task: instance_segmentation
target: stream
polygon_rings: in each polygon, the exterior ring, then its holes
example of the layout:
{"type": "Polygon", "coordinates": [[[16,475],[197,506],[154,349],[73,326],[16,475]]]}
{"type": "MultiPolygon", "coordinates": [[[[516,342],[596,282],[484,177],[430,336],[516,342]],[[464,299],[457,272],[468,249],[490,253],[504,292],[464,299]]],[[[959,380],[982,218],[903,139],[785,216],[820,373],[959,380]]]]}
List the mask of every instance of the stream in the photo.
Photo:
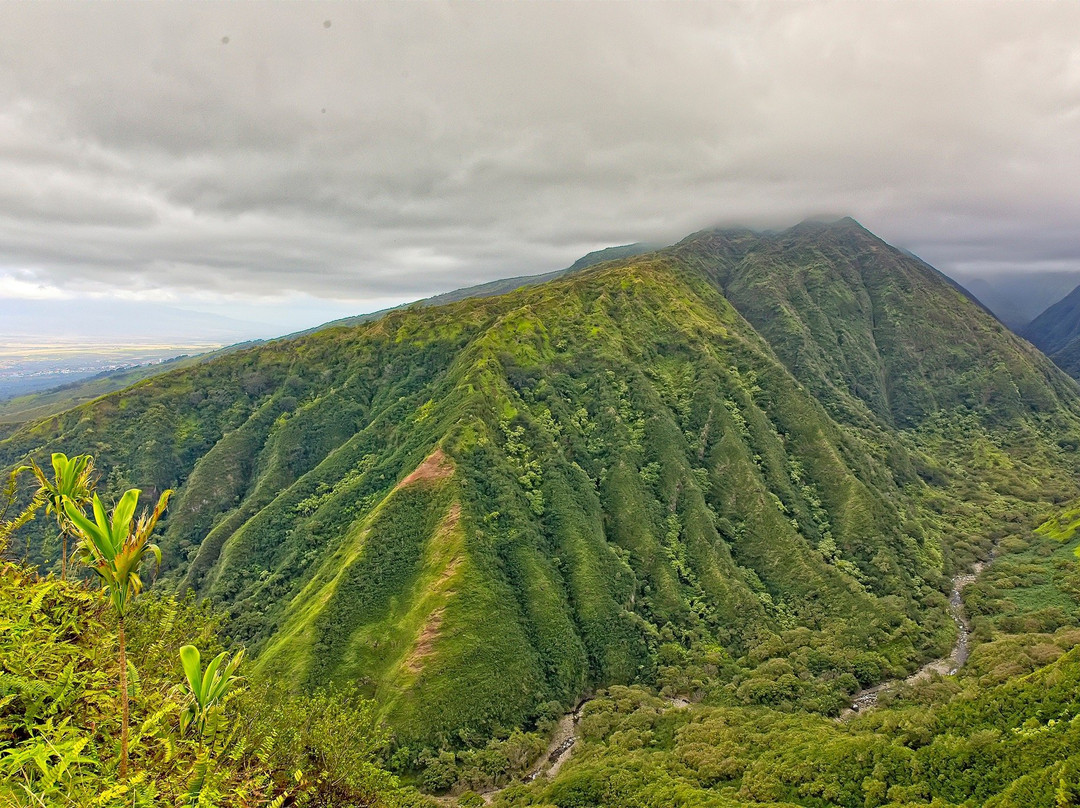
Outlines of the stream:
{"type": "MultiPolygon", "coordinates": [[[[523,778],[521,782],[530,783],[541,777],[548,778],[554,777],[569,757],[579,739],[577,728],[584,708],[593,698],[585,698],[577,706],[573,712],[565,714],[560,720],[548,748],[523,778]]],[[[667,700],[669,706],[675,709],[684,709],[690,707],[691,701],[676,697],[667,700]]],[[[490,804],[498,793],[505,789],[505,785],[480,793],[486,804],[490,804]]]]}
{"type": "MultiPolygon", "coordinates": [[[[902,683],[911,684],[928,679],[934,674],[954,676],[968,659],[970,648],[970,625],[964,612],[961,594],[964,588],[974,582],[987,563],[979,561],[968,572],[954,577],[948,605],[950,614],[958,629],[957,639],[949,655],[931,661],[903,680],[896,679],[886,681],[856,693],[849,708],[845,709],[836,720],[842,722],[876,707],[881,693],[902,683]]],[[[521,780],[527,784],[541,777],[550,778],[555,776],[570,756],[579,738],[577,728],[584,708],[592,699],[586,698],[579,703],[575,709],[562,717],[545,752],[521,780]]],[[[486,804],[492,803],[496,795],[504,790],[503,786],[480,793],[486,804]]],[[[689,707],[691,702],[675,697],[668,702],[673,708],[682,709],[689,707]]]]}
{"type": "Polygon", "coordinates": [[[955,675],[967,660],[970,652],[970,625],[964,613],[961,594],[964,588],[975,581],[980,572],[984,569],[986,562],[979,561],[973,566],[970,572],[953,577],[949,605],[949,612],[957,627],[957,639],[950,654],[925,664],[914,673],[902,680],[889,680],[860,691],[854,696],[850,707],[843,711],[837,720],[846,721],[856,715],[876,707],[881,693],[894,687],[902,682],[909,685],[928,679],[934,674],[945,676],[955,675]]]}

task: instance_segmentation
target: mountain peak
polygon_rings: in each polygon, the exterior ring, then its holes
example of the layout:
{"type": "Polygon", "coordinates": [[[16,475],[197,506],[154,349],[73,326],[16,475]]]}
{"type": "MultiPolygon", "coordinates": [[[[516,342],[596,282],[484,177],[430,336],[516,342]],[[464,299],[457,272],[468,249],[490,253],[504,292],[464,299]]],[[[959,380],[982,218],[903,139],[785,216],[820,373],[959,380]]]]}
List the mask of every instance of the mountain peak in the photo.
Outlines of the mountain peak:
{"type": "Polygon", "coordinates": [[[849,216],[832,221],[807,220],[779,233],[756,234],[749,231],[707,231],[682,242],[678,247],[685,262],[699,268],[767,341],[791,372],[820,397],[835,396],[851,405],[852,419],[862,406],[895,425],[912,427],[939,410],[975,400],[996,401],[997,413],[1017,413],[1035,405],[1031,396],[1018,396],[1014,391],[1039,388],[1047,377],[1058,387],[1063,379],[1047,375],[1040,356],[1017,356],[1025,351],[964,289],[921,260],[886,243],[849,216]],[[998,358],[1016,377],[995,379],[978,370],[990,355],[998,358]],[[934,347],[948,344],[956,349],[953,356],[934,347]],[[979,305],[978,314],[968,305],[979,305]]]}
{"type": "Polygon", "coordinates": [[[847,229],[854,228],[862,230],[867,230],[856,220],[849,215],[834,219],[811,217],[805,219],[790,229],[847,229]]]}
{"type": "Polygon", "coordinates": [[[803,236],[813,234],[824,234],[838,236],[872,239],[876,242],[881,242],[881,239],[851,216],[845,216],[840,218],[831,220],[814,218],[809,218],[790,228],[777,234],[778,237],[791,236],[803,236]]]}
{"type": "Polygon", "coordinates": [[[715,246],[722,243],[735,244],[768,240],[781,240],[827,234],[838,236],[859,237],[871,239],[879,243],[884,243],[881,239],[851,216],[846,216],[836,219],[808,218],[783,230],[764,229],[758,230],[743,226],[717,226],[693,233],[678,243],[684,245],[706,239],[715,246]]]}

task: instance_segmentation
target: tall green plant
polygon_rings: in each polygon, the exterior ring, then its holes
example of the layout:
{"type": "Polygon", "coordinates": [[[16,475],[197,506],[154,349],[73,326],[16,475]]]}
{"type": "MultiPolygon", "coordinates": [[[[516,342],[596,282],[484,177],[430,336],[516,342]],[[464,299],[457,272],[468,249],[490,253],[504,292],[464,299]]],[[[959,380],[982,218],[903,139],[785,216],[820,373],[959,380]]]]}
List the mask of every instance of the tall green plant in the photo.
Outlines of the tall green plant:
{"type": "Polygon", "coordinates": [[[161,557],[160,549],[149,541],[157,522],[167,506],[172,490],[163,492],[151,514],[144,512],[133,526],[133,520],[141,490],[129,489],[115,506],[110,520],[98,495],[94,494],[92,500],[94,520],[89,519],[73,501],[64,500],[64,510],[80,540],[77,552],[80,559],[96,572],[118,616],[119,655],[122,723],[120,777],[126,777],[128,765],[128,730],[129,714],[125,630],[125,617],[130,603],[144,587],[139,571],[147,552],[151,553],[160,565],[161,557]]]}
{"type": "Polygon", "coordinates": [[[210,718],[220,711],[228,695],[233,692],[240,679],[236,674],[244,656],[243,648],[230,658],[226,652],[219,653],[208,665],[204,673],[201,664],[201,654],[194,645],[184,645],[179,652],[192,701],[181,715],[181,732],[186,733],[193,728],[200,736],[205,736],[210,718]]]}
{"type": "Polygon", "coordinates": [[[22,468],[30,471],[38,481],[37,497],[46,506],[46,513],[55,516],[62,543],[61,579],[65,579],[68,559],[68,537],[71,530],[70,523],[65,514],[64,503],[69,501],[80,510],[90,503],[93,492],[92,476],[94,468],[92,456],[87,454],[69,458],[64,453],[52,453],[51,458],[53,473],[52,480],[33,460],[22,468]]]}

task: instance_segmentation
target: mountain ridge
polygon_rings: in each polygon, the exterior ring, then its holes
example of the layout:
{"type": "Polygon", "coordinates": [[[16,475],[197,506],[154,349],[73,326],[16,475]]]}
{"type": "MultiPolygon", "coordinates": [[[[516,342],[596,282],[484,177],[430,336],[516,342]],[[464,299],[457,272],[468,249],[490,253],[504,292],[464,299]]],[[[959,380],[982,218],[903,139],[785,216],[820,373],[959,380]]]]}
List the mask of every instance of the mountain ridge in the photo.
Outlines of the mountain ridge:
{"type": "Polygon", "coordinates": [[[502,294],[515,289],[544,282],[598,263],[655,250],[660,246],[643,242],[596,250],[584,255],[567,268],[537,275],[511,277],[451,291],[391,308],[330,321],[311,328],[273,338],[247,340],[193,356],[177,356],[157,365],[141,365],[109,371],[71,382],[0,400],[0,432],[9,429],[8,425],[46,417],[117,390],[170,369],[170,363],[190,363],[210,360],[219,355],[276,340],[288,340],[329,328],[353,326],[374,320],[394,311],[416,306],[440,305],[473,297],[484,297],[502,294]]]}
{"type": "Polygon", "coordinates": [[[643,242],[637,242],[630,244],[603,248],[585,254],[568,267],[534,275],[515,276],[486,282],[441,293],[397,306],[368,313],[341,318],[301,331],[285,335],[279,339],[287,339],[315,332],[326,328],[354,326],[377,319],[391,312],[417,306],[437,306],[472,298],[490,297],[514,291],[518,289],[543,283],[600,263],[630,257],[660,249],[662,245],[643,242]]]}
{"type": "MultiPolygon", "coordinates": [[[[801,703],[830,714],[844,706],[849,686],[834,671],[860,671],[863,678],[906,672],[950,645],[954,628],[944,605],[949,574],[988,554],[1003,526],[1034,522],[1046,503],[1075,497],[1077,467],[1060,442],[1080,440],[1080,406],[1075,383],[934,270],[884,243],[851,221],[765,234],[744,230],[703,231],[670,248],[602,264],[500,296],[392,312],[376,321],[274,342],[157,378],[21,429],[0,442],[0,462],[53,449],[94,452],[107,475],[107,489],[178,487],[160,543],[166,558],[162,585],[192,590],[230,609],[232,635],[259,652],[258,669],[299,682],[358,682],[377,699],[403,746],[473,743],[537,720],[547,704],[570,704],[592,687],[656,679],[668,646],[718,658],[757,703],[801,703]],[[794,631],[808,649],[788,674],[770,649],[794,631]]],[[[54,552],[46,542],[35,549],[42,563],[54,552]]]]}

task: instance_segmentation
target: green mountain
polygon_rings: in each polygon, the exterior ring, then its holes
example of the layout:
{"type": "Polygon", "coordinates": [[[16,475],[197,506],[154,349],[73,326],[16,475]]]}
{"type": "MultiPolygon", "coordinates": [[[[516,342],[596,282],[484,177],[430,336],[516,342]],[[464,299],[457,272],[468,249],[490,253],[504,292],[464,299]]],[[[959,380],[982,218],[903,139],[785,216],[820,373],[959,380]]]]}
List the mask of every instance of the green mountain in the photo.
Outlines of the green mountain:
{"type": "Polygon", "coordinates": [[[844,407],[845,417],[857,421],[866,414],[898,427],[915,427],[934,414],[964,406],[1006,420],[1074,399],[1073,387],[1038,355],[982,310],[964,289],[923,262],[878,240],[849,218],[830,225],[809,222],[765,241],[750,233],[712,233],[693,236],[681,245],[717,283],[737,309],[759,330],[792,373],[820,398],[844,407]]]}
{"type": "Polygon", "coordinates": [[[1075,378],[1080,378],[1080,285],[1062,299],[1045,310],[1021,331],[1022,335],[1042,350],[1060,367],[1075,378]]]}
{"type": "MultiPolygon", "coordinates": [[[[995,540],[1077,495],[1080,398],[1075,383],[932,268],[847,221],[807,224],[776,234],[705,230],[668,249],[607,262],[505,295],[391,312],[378,321],[334,328],[234,353],[154,378],[70,411],[24,426],[0,442],[0,463],[55,450],[94,453],[110,493],[138,485],[151,498],[168,486],[177,488],[160,544],[166,560],[159,585],[192,590],[229,610],[231,635],[253,649],[261,673],[297,683],[361,682],[406,747],[478,743],[549,716],[597,687],[659,680],[676,648],[707,678],[742,672],[750,702],[837,713],[860,683],[907,672],[950,647],[956,630],[945,609],[949,575],[989,553],[995,540]]],[[[29,552],[42,565],[55,561],[54,541],[42,539],[29,552]]]]}
{"type": "MultiPolygon", "coordinates": [[[[212,359],[222,354],[261,344],[263,339],[236,344],[195,356],[181,356],[157,364],[143,365],[109,371],[53,388],[0,401],[0,436],[14,431],[12,425],[44,418],[176,368],[212,359]]],[[[605,261],[628,257],[655,250],[659,245],[637,243],[598,250],[581,257],[568,268],[538,275],[513,277],[455,290],[398,307],[340,319],[283,338],[299,337],[327,328],[357,325],[375,320],[394,310],[415,306],[434,306],[473,298],[499,295],[524,287],[539,284],[605,261]]]]}

